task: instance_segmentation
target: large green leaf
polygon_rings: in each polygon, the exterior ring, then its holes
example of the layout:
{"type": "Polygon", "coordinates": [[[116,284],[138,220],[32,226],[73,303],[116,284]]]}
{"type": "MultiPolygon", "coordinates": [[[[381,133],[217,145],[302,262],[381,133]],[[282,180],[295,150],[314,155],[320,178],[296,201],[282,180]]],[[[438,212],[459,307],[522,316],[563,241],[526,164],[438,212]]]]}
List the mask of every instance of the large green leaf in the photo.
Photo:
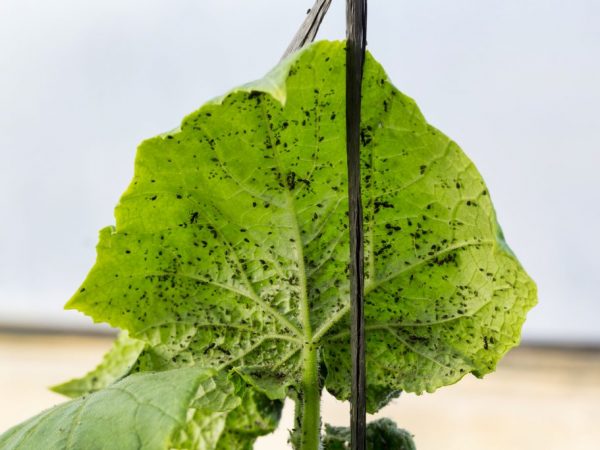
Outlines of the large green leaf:
{"type": "Polygon", "coordinates": [[[182,449],[211,450],[215,448],[224,428],[228,412],[240,404],[240,400],[235,394],[234,385],[223,375],[219,375],[213,370],[193,368],[186,368],[157,373],[134,374],[102,390],[55,407],[9,430],[0,437],[0,446],[3,450],[22,449],[62,450],[66,449],[125,450],[153,450],[182,449]],[[195,418],[198,413],[202,418],[200,425],[195,418]]]}
{"type": "MultiPolygon", "coordinates": [[[[116,209],[116,226],[101,231],[96,265],[68,306],[124,329],[151,346],[144,358],[152,366],[201,364],[208,367],[235,368],[255,380],[257,387],[296,385],[303,367],[303,349],[318,349],[327,369],[326,387],[339,398],[348,398],[350,384],[348,326],[348,255],[345,138],[345,55],[343,42],[319,42],[292,56],[263,80],[233,91],[185,118],[179,129],[143,142],[138,149],[134,179],[116,209]]],[[[399,389],[421,393],[455,382],[469,372],[481,375],[491,371],[505,352],[517,343],[526,312],[536,301],[535,286],[504,242],[487,189],[475,167],[455,143],[427,123],[414,102],[393,87],[382,68],[368,55],[365,70],[362,134],[363,194],[365,203],[367,355],[370,410],[375,410],[399,389]]],[[[279,388],[270,393],[275,397],[286,391],[279,388]]]]}

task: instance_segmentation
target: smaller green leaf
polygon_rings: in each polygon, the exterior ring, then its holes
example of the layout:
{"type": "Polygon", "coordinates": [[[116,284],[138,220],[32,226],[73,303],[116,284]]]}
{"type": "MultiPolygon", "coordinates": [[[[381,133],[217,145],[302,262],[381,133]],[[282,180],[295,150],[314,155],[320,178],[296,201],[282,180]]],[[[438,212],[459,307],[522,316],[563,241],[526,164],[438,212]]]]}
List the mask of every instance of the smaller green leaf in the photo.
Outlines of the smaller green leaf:
{"type": "MultiPolygon", "coordinates": [[[[235,386],[235,393],[241,400],[241,404],[237,397],[228,397],[238,405],[234,408],[229,405],[221,408],[227,414],[212,414],[217,410],[218,399],[213,399],[210,394],[201,397],[201,402],[194,405],[195,409],[177,437],[176,448],[208,448],[250,450],[258,437],[273,432],[279,423],[286,388],[277,384],[278,380],[264,380],[262,390],[255,390],[259,385],[248,385],[247,381],[255,381],[252,377],[244,376],[240,371],[230,374],[226,383],[235,386]],[[273,392],[283,392],[282,397],[273,396],[273,392]],[[207,410],[202,405],[206,403],[211,407],[207,410]]],[[[181,357],[174,363],[168,355],[159,353],[150,345],[129,337],[123,331],[97,368],[84,377],[56,386],[53,390],[72,397],[76,397],[97,391],[132,373],[141,373],[165,371],[188,366],[181,357]]],[[[226,390],[222,379],[220,388],[212,393],[226,390]]]]}
{"type": "Polygon", "coordinates": [[[391,420],[387,418],[383,418],[367,424],[367,448],[370,450],[416,450],[412,435],[406,430],[398,428],[396,424],[391,420]]]}
{"type": "Polygon", "coordinates": [[[247,383],[255,389],[272,400],[283,400],[287,397],[289,389],[292,383],[283,375],[279,376],[270,375],[255,371],[251,368],[244,367],[240,367],[234,370],[247,383]]]}
{"type": "Polygon", "coordinates": [[[255,442],[257,438],[275,431],[279,423],[283,406],[283,401],[279,400],[271,400],[265,395],[245,385],[241,393],[241,404],[235,409],[228,414],[225,427],[218,443],[217,450],[252,450],[255,442]]]}
{"type": "Polygon", "coordinates": [[[351,439],[351,435],[349,427],[336,427],[326,424],[325,427],[325,436],[323,440],[323,446],[324,450],[348,450],[350,443],[351,439]]]}
{"type": "Polygon", "coordinates": [[[194,408],[188,411],[187,422],[185,426],[181,427],[174,437],[173,448],[178,449],[215,449],[224,431],[228,414],[240,406],[240,399],[236,394],[236,389],[233,383],[224,375],[203,379],[198,388],[198,394],[190,406],[194,408]]]}
{"type": "MultiPolygon", "coordinates": [[[[393,421],[387,418],[383,418],[372,422],[367,425],[367,433],[366,437],[368,450],[416,450],[412,435],[404,429],[400,429],[393,421]]],[[[323,446],[324,450],[348,450],[350,446],[351,433],[349,427],[334,427],[326,424],[326,435],[323,442],[323,446]]]]}
{"type": "Polygon", "coordinates": [[[180,449],[213,450],[225,426],[228,411],[238,406],[241,401],[236,397],[234,385],[223,374],[211,369],[184,368],[164,372],[134,374],[100,391],[68,402],[48,410],[9,430],[0,437],[0,446],[3,450],[24,449],[62,450],[66,448],[75,449],[113,450],[117,442],[119,450],[165,450],[180,449]],[[196,419],[199,413],[202,418],[201,422],[196,419]]]}
{"type": "Polygon", "coordinates": [[[104,356],[100,364],[94,369],[82,377],[51,387],[51,390],[68,397],[73,398],[92,393],[102,389],[130,374],[132,368],[140,355],[146,346],[144,342],[129,337],[127,332],[124,331],[120,333],[113,346],[104,356]]]}

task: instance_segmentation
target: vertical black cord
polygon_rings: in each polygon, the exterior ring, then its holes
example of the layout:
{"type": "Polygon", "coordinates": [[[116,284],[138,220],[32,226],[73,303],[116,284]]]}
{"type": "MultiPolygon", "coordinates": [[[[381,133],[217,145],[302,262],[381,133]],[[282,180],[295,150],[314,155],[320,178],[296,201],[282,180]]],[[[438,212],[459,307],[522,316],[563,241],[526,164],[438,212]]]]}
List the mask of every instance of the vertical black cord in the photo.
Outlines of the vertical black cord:
{"type": "Polygon", "coordinates": [[[364,321],[364,267],[363,220],[361,199],[360,152],[361,94],[366,43],[367,0],[347,0],[346,18],[347,22],[346,85],[346,119],[349,205],[351,290],[351,341],[352,363],[351,422],[351,450],[366,450],[366,375],[364,321]]]}

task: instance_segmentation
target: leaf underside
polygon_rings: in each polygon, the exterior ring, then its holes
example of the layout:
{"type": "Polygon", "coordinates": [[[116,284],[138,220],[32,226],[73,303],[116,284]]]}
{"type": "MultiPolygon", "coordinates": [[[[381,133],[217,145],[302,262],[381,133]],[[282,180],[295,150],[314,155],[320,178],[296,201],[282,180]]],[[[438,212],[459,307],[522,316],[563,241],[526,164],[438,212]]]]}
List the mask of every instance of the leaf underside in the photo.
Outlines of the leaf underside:
{"type": "Polygon", "coordinates": [[[234,385],[222,375],[217,375],[216,371],[196,368],[184,368],[157,373],[134,374],[100,391],[68,402],[48,410],[9,430],[0,437],[0,446],[3,450],[22,449],[79,449],[114,450],[116,445],[121,449],[163,450],[167,448],[177,450],[182,449],[211,450],[215,448],[226,423],[228,413],[238,406],[240,401],[234,392],[234,385]],[[198,415],[203,419],[200,423],[194,420],[198,415]]]}
{"type": "MultiPolygon", "coordinates": [[[[238,374],[230,374],[229,379],[234,383],[238,405],[215,416],[209,408],[198,408],[191,412],[184,428],[178,437],[177,448],[186,449],[222,449],[251,450],[257,438],[275,431],[279,422],[284,402],[269,399],[266,395],[252,389],[238,374]]],[[[101,364],[83,377],[52,387],[54,391],[70,397],[75,398],[101,391],[108,388],[116,382],[132,374],[146,371],[139,357],[147,346],[144,342],[129,337],[126,332],[122,332],[116,340],[112,348],[105,356],[101,364]]],[[[171,371],[173,382],[177,382],[177,374],[186,372],[171,371]]],[[[161,370],[169,370],[173,367],[163,366],[161,370]]],[[[114,412],[116,420],[119,412],[114,412]]],[[[109,445],[102,441],[102,445],[109,445]]]]}
{"type": "MultiPolygon", "coordinates": [[[[142,142],[138,150],[133,180],[116,209],[116,226],[101,230],[97,262],[68,306],[124,330],[147,345],[136,363],[138,370],[156,370],[198,364],[205,367],[237,370],[273,398],[284,396],[286,386],[296,386],[302,371],[302,348],[307,345],[317,345],[326,370],[326,388],[340,399],[348,399],[350,391],[348,248],[345,137],[345,54],[342,42],[319,42],[292,56],[261,81],[233,91],[187,116],[177,130],[142,142]]],[[[361,135],[362,175],[365,233],[365,303],[369,410],[375,411],[399,390],[421,393],[454,383],[468,373],[483,375],[493,370],[499,359],[517,343],[525,314],[536,302],[536,288],[504,241],[486,186],[474,165],[454,142],[426,122],[413,100],[396,90],[379,64],[369,54],[365,66],[361,135]]]]}
{"type": "Polygon", "coordinates": [[[126,332],[122,332],[118,337],[112,347],[97,367],[81,378],[72,380],[52,387],[53,391],[71,398],[75,398],[95,392],[99,391],[130,374],[140,355],[146,346],[145,342],[134,339],[131,339],[126,332]]]}

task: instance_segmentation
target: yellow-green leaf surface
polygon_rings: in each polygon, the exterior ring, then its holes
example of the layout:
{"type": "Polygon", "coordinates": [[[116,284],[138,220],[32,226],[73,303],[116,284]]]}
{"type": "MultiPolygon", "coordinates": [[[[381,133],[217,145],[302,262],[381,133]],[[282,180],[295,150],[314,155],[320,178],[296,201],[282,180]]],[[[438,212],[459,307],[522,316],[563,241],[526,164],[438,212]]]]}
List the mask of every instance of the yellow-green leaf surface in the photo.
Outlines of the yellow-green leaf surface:
{"type": "MultiPolygon", "coordinates": [[[[292,56],[261,81],[233,91],[186,117],[177,130],[145,141],[138,148],[134,179],[116,209],[116,226],[101,230],[96,265],[68,306],[127,331],[150,345],[143,358],[149,366],[200,364],[207,367],[234,368],[255,378],[257,386],[296,385],[303,370],[303,354],[309,349],[317,350],[326,370],[326,387],[339,398],[348,398],[350,386],[348,249],[345,141],[345,50],[341,42],[319,42],[292,56]]],[[[368,54],[365,70],[362,133],[362,175],[365,222],[367,365],[371,411],[400,389],[420,393],[456,382],[469,372],[481,375],[493,370],[498,360],[517,343],[526,312],[536,301],[535,286],[505,243],[486,187],[477,169],[454,142],[426,122],[415,103],[392,85],[381,66],[368,54]]]]}
{"type": "Polygon", "coordinates": [[[225,426],[227,413],[239,405],[240,399],[234,394],[234,385],[222,375],[217,375],[214,370],[185,368],[157,373],[135,374],[102,390],[55,407],[40,414],[0,435],[0,447],[4,450],[22,449],[33,450],[66,450],[70,449],[121,450],[171,450],[180,449],[211,450],[215,448],[225,426]],[[202,427],[197,427],[193,418],[200,412],[202,416],[202,427]]]}

